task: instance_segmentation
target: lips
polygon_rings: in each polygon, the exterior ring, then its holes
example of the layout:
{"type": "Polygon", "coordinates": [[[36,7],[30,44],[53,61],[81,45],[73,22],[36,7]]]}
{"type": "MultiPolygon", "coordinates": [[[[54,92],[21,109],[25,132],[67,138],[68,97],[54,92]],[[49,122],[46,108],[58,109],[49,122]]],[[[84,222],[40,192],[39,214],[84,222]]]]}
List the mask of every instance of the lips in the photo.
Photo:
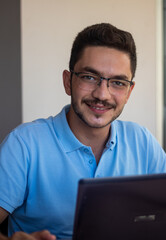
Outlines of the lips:
{"type": "Polygon", "coordinates": [[[90,106],[97,108],[105,108],[103,109],[108,108],[115,108],[116,106],[117,105],[113,103],[109,103],[106,101],[92,100],[84,100],[83,103],[85,103],[90,106]]]}
{"type": "Polygon", "coordinates": [[[98,114],[104,113],[110,110],[111,109],[115,108],[116,106],[115,104],[111,104],[103,102],[104,103],[99,102],[101,103],[94,101],[85,101],[85,103],[93,112],[100,113],[98,114]]]}
{"type": "Polygon", "coordinates": [[[100,115],[105,113],[110,109],[106,108],[101,108],[97,107],[89,106],[90,110],[96,114],[100,114],[100,115]]]}

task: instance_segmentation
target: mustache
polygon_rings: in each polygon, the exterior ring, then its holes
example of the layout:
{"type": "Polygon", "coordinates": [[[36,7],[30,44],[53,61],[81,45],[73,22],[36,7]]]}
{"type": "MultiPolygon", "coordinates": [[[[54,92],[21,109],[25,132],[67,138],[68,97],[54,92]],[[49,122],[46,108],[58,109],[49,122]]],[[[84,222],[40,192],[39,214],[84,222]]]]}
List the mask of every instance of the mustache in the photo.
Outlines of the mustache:
{"type": "Polygon", "coordinates": [[[88,105],[95,105],[100,104],[106,107],[110,108],[114,108],[115,109],[116,108],[116,104],[114,103],[108,103],[107,101],[103,101],[96,99],[92,100],[88,99],[84,100],[82,102],[88,105]]]}

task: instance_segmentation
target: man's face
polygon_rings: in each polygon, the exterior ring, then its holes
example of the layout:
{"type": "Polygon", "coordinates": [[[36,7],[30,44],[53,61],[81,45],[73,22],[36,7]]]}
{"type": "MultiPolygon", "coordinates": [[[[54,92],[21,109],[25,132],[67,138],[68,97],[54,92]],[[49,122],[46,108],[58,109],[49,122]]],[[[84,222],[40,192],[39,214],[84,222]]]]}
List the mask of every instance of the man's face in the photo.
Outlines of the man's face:
{"type": "MultiPolygon", "coordinates": [[[[125,91],[113,91],[107,87],[107,81],[103,80],[100,85],[93,89],[85,89],[80,86],[80,82],[77,76],[73,74],[71,82],[70,79],[71,73],[66,71],[64,83],[66,81],[69,83],[63,85],[65,85],[66,94],[71,95],[71,105],[70,114],[72,114],[72,119],[74,119],[78,122],[81,120],[85,124],[90,127],[95,128],[102,128],[108,125],[120,115],[122,111],[124,106],[127,102],[127,101],[133,88],[134,87],[129,85],[125,91]]],[[[122,77],[131,82],[132,76],[130,65],[130,61],[129,56],[125,53],[121,51],[111,48],[105,47],[86,47],[82,55],[82,56],[76,64],[74,68],[74,72],[84,72],[92,74],[96,73],[100,76],[107,78],[113,77],[120,78],[122,77]]]]}

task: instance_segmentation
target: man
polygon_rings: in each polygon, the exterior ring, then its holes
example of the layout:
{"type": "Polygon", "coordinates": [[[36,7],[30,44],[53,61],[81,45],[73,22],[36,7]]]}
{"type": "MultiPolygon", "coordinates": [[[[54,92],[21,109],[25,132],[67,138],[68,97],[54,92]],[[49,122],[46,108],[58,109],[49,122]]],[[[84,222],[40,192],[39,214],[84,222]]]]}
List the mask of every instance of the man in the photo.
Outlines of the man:
{"type": "Polygon", "coordinates": [[[69,238],[72,234],[74,213],[76,201],[78,179],[85,178],[161,173],[166,171],[166,155],[153,136],[144,128],[135,123],[115,120],[121,113],[130,96],[135,84],[133,80],[136,68],[136,49],[134,41],[130,33],[118,29],[112,25],[103,23],[90,26],[78,34],[73,44],[69,66],[70,71],[65,70],[63,74],[64,87],[66,92],[71,98],[71,105],[64,107],[61,113],[54,117],[39,120],[19,126],[4,140],[0,150],[0,174],[1,178],[0,189],[0,223],[9,215],[9,235],[20,239],[25,238],[50,239],[55,237],[62,238],[69,238]],[[44,231],[45,237],[43,237],[43,229],[49,229],[49,233],[44,231]]]}

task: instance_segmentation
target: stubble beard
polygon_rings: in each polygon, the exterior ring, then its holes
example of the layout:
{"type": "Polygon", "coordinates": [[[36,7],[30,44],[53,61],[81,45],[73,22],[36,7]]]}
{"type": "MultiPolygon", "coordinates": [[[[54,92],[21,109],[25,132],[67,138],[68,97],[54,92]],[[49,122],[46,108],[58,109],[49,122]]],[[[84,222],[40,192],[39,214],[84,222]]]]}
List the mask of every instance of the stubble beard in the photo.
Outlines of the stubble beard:
{"type": "MultiPolygon", "coordinates": [[[[92,124],[87,121],[85,117],[83,111],[82,113],[80,109],[79,109],[78,105],[74,99],[72,95],[71,98],[71,104],[73,109],[75,113],[83,123],[87,125],[88,127],[93,128],[103,128],[111,124],[114,120],[118,118],[121,113],[122,113],[124,106],[105,124],[103,125],[92,124]]],[[[116,104],[112,105],[112,107],[111,107],[114,112],[116,109],[116,105],[114,105],[116,104]]],[[[102,102],[98,100],[94,100],[92,101],[91,99],[91,103],[93,102],[97,103],[97,101],[101,103],[102,102]]],[[[86,104],[86,102],[90,102],[88,100],[86,101],[84,101],[81,103],[86,104]]],[[[97,118],[101,118],[99,117],[101,116],[96,114],[95,117],[97,118]]],[[[105,102],[104,104],[106,104],[105,102]]]]}

